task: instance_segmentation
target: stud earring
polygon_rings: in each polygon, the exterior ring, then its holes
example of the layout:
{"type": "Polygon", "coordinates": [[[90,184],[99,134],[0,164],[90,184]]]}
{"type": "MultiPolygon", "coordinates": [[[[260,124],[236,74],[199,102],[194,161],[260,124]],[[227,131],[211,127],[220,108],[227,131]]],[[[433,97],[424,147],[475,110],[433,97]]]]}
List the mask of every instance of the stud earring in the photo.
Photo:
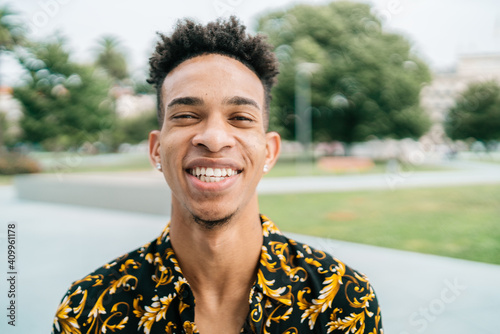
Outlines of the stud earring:
{"type": "Polygon", "coordinates": [[[161,163],[156,163],[156,168],[159,170],[161,170],[161,163]]]}
{"type": "Polygon", "coordinates": [[[269,168],[267,164],[265,164],[263,168],[263,172],[266,173],[269,171],[269,168]]]}

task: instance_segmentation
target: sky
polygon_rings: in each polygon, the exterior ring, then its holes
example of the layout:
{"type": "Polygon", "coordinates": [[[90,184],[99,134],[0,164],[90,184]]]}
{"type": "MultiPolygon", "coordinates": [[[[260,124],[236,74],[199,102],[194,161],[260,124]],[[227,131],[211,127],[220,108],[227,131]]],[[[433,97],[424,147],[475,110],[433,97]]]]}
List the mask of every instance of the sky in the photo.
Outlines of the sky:
{"type": "MultiPolygon", "coordinates": [[[[152,52],[156,39],[156,32],[170,32],[178,19],[189,17],[205,23],[213,20],[220,16],[237,15],[250,31],[255,31],[257,17],[267,12],[289,7],[296,3],[320,4],[327,1],[311,0],[306,1],[286,0],[273,0],[272,4],[264,0],[107,0],[1,0],[2,4],[10,4],[12,8],[18,12],[31,29],[30,37],[41,39],[52,36],[58,32],[67,38],[70,47],[77,61],[87,62],[91,60],[98,38],[104,35],[117,36],[125,48],[134,76],[144,76],[147,69],[147,60],[152,52]]],[[[403,34],[412,42],[415,52],[425,59],[433,69],[449,69],[455,65],[459,56],[469,54],[500,53],[500,0],[362,0],[373,5],[373,13],[383,20],[385,29],[403,34]]],[[[0,70],[6,83],[11,84],[17,80],[19,70],[17,64],[12,59],[2,59],[0,70]]]]}

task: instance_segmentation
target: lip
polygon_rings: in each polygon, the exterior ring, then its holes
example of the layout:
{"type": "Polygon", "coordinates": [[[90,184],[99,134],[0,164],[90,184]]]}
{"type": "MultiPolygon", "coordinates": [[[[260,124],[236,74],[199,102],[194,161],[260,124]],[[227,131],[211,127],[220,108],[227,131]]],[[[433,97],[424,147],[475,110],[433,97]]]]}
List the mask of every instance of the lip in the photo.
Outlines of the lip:
{"type": "Polygon", "coordinates": [[[212,159],[206,158],[198,158],[194,159],[184,166],[185,171],[186,170],[198,167],[222,168],[230,168],[234,170],[242,171],[244,169],[240,165],[231,159],[223,158],[212,159]]]}
{"type": "Polygon", "coordinates": [[[241,174],[237,174],[230,177],[225,178],[225,179],[218,182],[204,182],[200,180],[196,177],[192,175],[187,172],[185,172],[188,180],[195,189],[202,192],[220,192],[229,189],[239,178],[241,174]]]}

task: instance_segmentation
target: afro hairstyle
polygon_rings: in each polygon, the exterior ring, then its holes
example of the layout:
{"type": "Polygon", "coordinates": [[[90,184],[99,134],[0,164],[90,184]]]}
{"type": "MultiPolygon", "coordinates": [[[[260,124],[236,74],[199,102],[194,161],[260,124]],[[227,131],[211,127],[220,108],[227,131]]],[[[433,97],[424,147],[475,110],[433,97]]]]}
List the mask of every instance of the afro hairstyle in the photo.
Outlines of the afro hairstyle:
{"type": "Polygon", "coordinates": [[[269,119],[269,106],[271,98],[271,88],[275,84],[279,65],[271,46],[263,35],[252,36],[246,33],[246,27],[240,23],[236,17],[232,16],[227,21],[219,19],[204,26],[188,19],[180,20],[177,24],[174,31],[170,37],[158,32],[160,39],[155,50],[149,61],[150,66],[148,83],[153,84],[157,93],[157,115],[160,129],[163,123],[164,113],[162,103],[161,88],[166,77],[173,69],[183,62],[194,57],[207,54],[220,54],[238,60],[255,73],[262,82],[265,93],[265,129],[267,130],[269,119]]]}

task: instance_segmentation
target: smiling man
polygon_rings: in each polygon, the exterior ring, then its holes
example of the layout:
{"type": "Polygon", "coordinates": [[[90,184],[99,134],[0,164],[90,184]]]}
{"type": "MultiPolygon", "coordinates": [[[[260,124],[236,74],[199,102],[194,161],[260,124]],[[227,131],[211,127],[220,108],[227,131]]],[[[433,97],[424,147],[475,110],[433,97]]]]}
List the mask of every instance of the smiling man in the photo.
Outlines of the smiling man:
{"type": "Polygon", "coordinates": [[[157,88],[159,129],[150,133],[149,148],[151,161],[164,176],[172,192],[172,213],[170,222],[158,238],[134,251],[112,261],[72,285],[60,304],[54,322],[54,333],[382,333],[380,310],[373,290],[366,277],[325,253],[285,237],[269,219],[260,214],[256,189],[261,178],[276,162],[280,148],[280,136],[274,132],[268,132],[270,91],[278,71],[278,65],[270,47],[262,36],[249,36],[235,18],[202,26],[188,20],[179,23],[170,38],[163,35],[150,62],[150,81],[157,88]]]}

